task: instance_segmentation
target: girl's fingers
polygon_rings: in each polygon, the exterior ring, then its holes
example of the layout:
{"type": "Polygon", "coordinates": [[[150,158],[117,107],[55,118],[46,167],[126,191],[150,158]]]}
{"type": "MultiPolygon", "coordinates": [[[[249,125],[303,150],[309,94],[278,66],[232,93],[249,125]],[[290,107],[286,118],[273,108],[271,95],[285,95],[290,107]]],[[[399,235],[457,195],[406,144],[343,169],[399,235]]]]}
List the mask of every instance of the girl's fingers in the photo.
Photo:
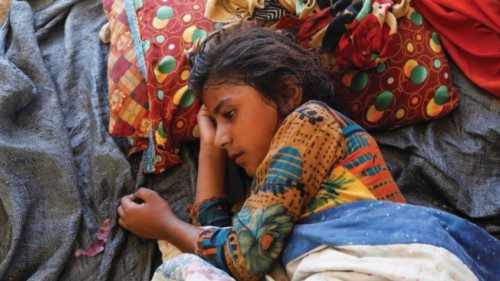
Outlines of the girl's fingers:
{"type": "Polygon", "coordinates": [[[199,116],[207,116],[209,117],[210,115],[208,110],[206,106],[204,105],[203,104],[200,108],[199,112],[198,113],[199,116]]]}
{"type": "Polygon", "coordinates": [[[134,202],[135,197],[134,194],[129,194],[131,195],[124,196],[120,201],[120,205],[123,209],[124,211],[132,207],[134,207],[134,205],[138,205],[134,202]]]}
{"type": "Polygon", "coordinates": [[[141,188],[138,189],[136,193],[134,193],[136,199],[138,198],[143,200],[144,201],[149,201],[147,200],[156,194],[156,192],[150,189],[141,187],[141,188]]]}
{"type": "Polygon", "coordinates": [[[134,193],[128,195],[126,195],[121,198],[120,202],[125,201],[133,201],[135,197],[134,193]]]}
{"type": "Polygon", "coordinates": [[[123,208],[121,204],[118,208],[118,213],[120,217],[124,217],[125,214],[123,208]]]}
{"type": "Polygon", "coordinates": [[[118,224],[123,228],[128,229],[128,227],[122,218],[119,218],[118,220],[118,224]]]}

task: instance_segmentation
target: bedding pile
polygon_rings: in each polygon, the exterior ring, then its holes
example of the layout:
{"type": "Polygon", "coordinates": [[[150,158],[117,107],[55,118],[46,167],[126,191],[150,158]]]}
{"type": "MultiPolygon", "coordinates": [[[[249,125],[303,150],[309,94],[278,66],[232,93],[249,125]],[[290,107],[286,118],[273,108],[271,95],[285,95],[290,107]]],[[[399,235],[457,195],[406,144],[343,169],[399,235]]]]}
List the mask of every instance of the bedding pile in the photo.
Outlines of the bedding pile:
{"type": "MultiPolygon", "coordinates": [[[[107,68],[109,46],[101,42],[98,35],[106,19],[101,0],[20,1],[11,0],[6,16],[0,16],[0,280],[149,280],[159,262],[156,241],[140,239],[118,227],[116,209],[120,197],[136,190],[137,186],[146,186],[159,192],[169,201],[180,217],[187,220],[186,206],[193,198],[196,170],[196,143],[185,143],[180,151],[183,162],[161,174],[145,176],[140,171],[144,161],[140,154],[127,158],[120,148],[125,141],[110,136],[108,132],[109,118],[107,68]]],[[[375,134],[389,169],[409,202],[452,212],[477,224],[498,238],[500,234],[500,146],[499,100],[471,83],[450,60],[454,86],[460,98],[459,107],[441,119],[375,134]]],[[[232,165],[227,182],[236,198],[244,179],[232,165]]]]}

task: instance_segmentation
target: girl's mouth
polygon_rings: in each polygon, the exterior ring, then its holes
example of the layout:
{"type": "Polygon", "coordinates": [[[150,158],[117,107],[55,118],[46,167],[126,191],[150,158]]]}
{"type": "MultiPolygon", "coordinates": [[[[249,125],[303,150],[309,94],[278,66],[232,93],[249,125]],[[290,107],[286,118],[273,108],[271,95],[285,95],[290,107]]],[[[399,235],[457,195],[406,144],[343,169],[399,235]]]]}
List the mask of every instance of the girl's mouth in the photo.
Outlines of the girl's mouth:
{"type": "Polygon", "coordinates": [[[237,160],[241,160],[241,156],[245,153],[242,152],[237,153],[232,155],[230,155],[230,159],[231,157],[235,162],[236,164],[240,164],[238,163],[239,161],[237,160]]]}

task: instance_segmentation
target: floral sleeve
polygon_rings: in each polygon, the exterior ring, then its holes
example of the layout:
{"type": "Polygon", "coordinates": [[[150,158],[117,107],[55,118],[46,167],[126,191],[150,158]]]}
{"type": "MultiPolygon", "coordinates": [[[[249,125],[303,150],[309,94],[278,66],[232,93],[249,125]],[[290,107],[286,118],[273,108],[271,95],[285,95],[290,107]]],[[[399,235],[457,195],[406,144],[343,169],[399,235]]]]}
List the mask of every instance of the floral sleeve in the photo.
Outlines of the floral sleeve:
{"type": "Polygon", "coordinates": [[[321,187],[321,184],[332,168],[341,158],[345,151],[345,144],[339,124],[321,104],[307,103],[288,116],[274,137],[269,152],[257,170],[252,193],[238,213],[232,218],[232,227],[216,228],[205,231],[197,240],[197,254],[208,260],[218,267],[230,273],[238,280],[259,280],[263,275],[271,270],[278,258],[294,223],[299,219],[304,208],[321,187]]]}

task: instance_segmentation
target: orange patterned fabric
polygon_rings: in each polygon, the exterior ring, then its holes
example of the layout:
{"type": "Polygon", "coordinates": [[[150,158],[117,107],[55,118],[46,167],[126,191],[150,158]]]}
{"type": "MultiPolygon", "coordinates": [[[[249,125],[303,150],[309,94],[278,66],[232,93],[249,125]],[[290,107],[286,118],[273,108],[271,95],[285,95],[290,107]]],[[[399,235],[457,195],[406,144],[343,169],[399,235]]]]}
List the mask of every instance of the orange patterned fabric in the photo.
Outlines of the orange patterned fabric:
{"type": "Polygon", "coordinates": [[[147,139],[149,131],[148,104],[146,92],[146,82],[138,66],[136,53],[134,51],[133,36],[128,22],[123,0],[103,0],[103,7],[109,20],[111,35],[111,44],[109,52],[108,64],[109,110],[110,108],[109,133],[115,136],[124,136],[129,137],[133,144],[131,152],[145,149],[147,146],[147,139]]]}
{"type": "Polygon", "coordinates": [[[335,107],[340,109],[356,122],[365,128],[380,129],[388,129],[422,121],[431,120],[446,115],[458,105],[458,96],[452,84],[450,69],[441,44],[437,35],[419,13],[411,7],[404,17],[398,18],[398,24],[395,53],[386,61],[369,70],[356,69],[339,73],[332,73],[337,89],[336,103],[335,107]]]}

